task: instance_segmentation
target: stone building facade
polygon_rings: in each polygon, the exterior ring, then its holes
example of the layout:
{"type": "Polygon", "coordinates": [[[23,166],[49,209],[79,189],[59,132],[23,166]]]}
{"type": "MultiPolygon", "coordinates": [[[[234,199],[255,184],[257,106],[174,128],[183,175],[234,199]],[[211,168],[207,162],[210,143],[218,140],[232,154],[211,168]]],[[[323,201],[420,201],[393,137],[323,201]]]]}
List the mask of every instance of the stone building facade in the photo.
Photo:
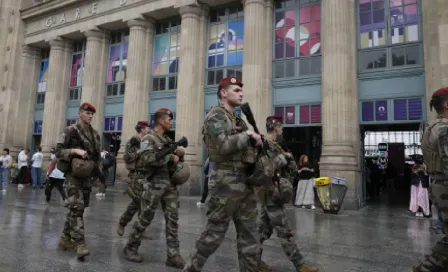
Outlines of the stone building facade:
{"type": "Polygon", "coordinates": [[[103,144],[118,151],[117,178],[126,175],[121,158],[124,143],[134,132],[133,127],[137,120],[151,119],[157,108],[166,107],[175,112],[174,136],[188,138],[187,160],[193,173],[189,182],[181,188],[183,194],[196,194],[200,191],[201,169],[204,157],[200,128],[207,109],[216,104],[217,81],[226,76],[243,77],[245,100],[250,102],[259,124],[263,124],[266,116],[274,114],[284,117],[285,127],[303,129],[289,137],[299,137],[317,129],[319,137],[310,136],[305,144],[313,147],[318,142],[318,164],[321,176],[330,175],[347,179],[349,187],[345,202],[347,208],[358,208],[362,202],[362,161],[360,133],[363,127],[400,124],[418,124],[435,115],[427,112],[427,99],[437,87],[448,85],[448,23],[448,1],[438,0],[149,0],[2,0],[0,6],[0,147],[8,147],[16,152],[22,148],[41,145],[45,153],[54,146],[63,128],[76,121],[79,104],[87,100],[98,108],[92,125],[103,135],[103,144]]]}

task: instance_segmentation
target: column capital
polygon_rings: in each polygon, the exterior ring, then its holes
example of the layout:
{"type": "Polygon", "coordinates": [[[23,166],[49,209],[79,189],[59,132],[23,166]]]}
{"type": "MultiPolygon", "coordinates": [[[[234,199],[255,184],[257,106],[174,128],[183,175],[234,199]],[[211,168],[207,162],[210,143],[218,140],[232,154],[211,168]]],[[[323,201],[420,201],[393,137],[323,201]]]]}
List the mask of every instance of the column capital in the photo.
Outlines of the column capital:
{"type": "Polygon", "coordinates": [[[36,59],[41,57],[40,55],[41,53],[41,49],[33,46],[27,45],[22,45],[22,55],[26,57],[32,58],[36,58],[36,59]]]}
{"type": "Polygon", "coordinates": [[[267,3],[269,1],[272,3],[272,1],[271,0],[266,1],[268,0],[241,0],[244,6],[244,8],[245,8],[250,5],[253,4],[259,4],[265,6],[267,3]]]}
{"type": "Polygon", "coordinates": [[[179,8],[179,14],[181,15],[182,19],[190,17],[199,18],[200,15],[202,14],[203,10],[201,7],[197,6],[187,5],[188,6],[183,6],[179,8]]]}
{"type": "Polygon", "coordinates": [[[72,49],[73,42],[69,40],[65,39],[61,37],[59,37],[49,41],[50,47],[51,45],[51,50],[67,50],[72,49]]]}
{"type": "Polygon", "coordinates": [[[84,32],[84,36],[86,37],[88,41],[91,40],[101,40],[109,37],[109,32],[104,30],[95,29],[91,29],[84,32]]]}
{"type": "Polygon", "coordinates": [[[129,28],[142,28],[146,29],[152,27],[154,27],[155,21],[154,19],[145,17],[144,19],[142,18],[134,19],[127,21],[127,24],[129,28]]]}

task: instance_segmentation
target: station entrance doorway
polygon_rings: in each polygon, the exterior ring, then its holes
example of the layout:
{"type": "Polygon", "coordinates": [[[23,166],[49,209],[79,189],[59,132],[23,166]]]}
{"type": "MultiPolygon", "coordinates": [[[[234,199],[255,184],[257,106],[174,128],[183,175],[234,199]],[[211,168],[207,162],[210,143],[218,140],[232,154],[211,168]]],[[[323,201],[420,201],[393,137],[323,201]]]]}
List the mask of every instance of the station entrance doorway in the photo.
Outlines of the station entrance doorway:
{"type": "Polygon", "coordinates": [[[420,145],[421,133],[420,131],[421,123],[410,123],[407,124],[367,125],[360,126],[361,167],[363,182],[363,200],[364,204],[378,204],[390,206],[396,206],[404,208],[409,206],[411,186],[410,182],[413,164],[411,156],[415,154],[422,154],[420,145]],[[386,153],[382,153],[378,148],[379,143],[387,143],[388,149],[386,153]],[[384,160],[382,154],[387,155],[387,160],[384,160]]]}
{"type": "Polygon", "coordinates": [[[319,126],[311,126],[307,127],[283,127],[283,138],[287,147],[294,156],[297,163],[301,155],[307,155],[310,163],[314,170],[315,170],[316,176],[319,176],[319,164],[321,152],[322,134],[322,128],[319,126]]]}

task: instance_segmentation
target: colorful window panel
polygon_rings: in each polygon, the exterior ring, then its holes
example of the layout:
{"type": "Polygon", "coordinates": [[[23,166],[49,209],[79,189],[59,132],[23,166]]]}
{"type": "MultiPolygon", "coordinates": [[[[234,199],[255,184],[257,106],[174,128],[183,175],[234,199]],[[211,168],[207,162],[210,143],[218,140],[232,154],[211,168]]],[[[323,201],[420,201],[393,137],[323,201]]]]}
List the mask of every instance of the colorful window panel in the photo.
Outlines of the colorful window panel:
{"type": "Polygon", "coordinates": [[[33,134],[37,135],[41,135],[42,133],[42,127],[43,121],[35,121],[34,123],[33,130],[33,134]]]}
{"type": "Polygon", "coordinates": [[[75,124],[76,124],[77,120],[75,119],[70,119],[72,120],[68,120],[67,119],[66,124],[67,127],[72,125],[75,124]]]}
{"type": "Polygon", "coordinates": [[[418,98],[414,98],[412,99],[397,99],[393,101],[394,107],[394,120],[398,120],[402,121],[409,120],[419,120],[423,119],[423,110],[422,99],[418,98]]]}
{"type": "Polygon", "coordinates": [[[77,87],[81,87],[82,85],[82,78],[84,67],[84,63],[85,43],[83,42],[81,43],[76,43],[74,46],[74,53],[72,54],[71,73],[70,84],[70,88],[77,87]]]}
{"type": "Polygon", "coordinates": [[[387,121],[388,119],[388,111],[387,100],[380,100],[378,101],[368,101],[362,102],[361,109],[362,107],[362,112],[361,117],[363,122],[380,121],[387,121]]]}
{"type": "Polygon", "coordinates": [[[300,124],[320,124],[321,122],[321,105],[301,105],[299,109],[299,120],[300,124]]]}
{"type": "Polygon", "coordinates": [[[112,132],[121,131],[122,129],[122,118],[121,116],[119,117],[106,117],[104,120],[104,132],[112,132]]]}
{"type": "Polygon", "coordinates": [[[107,82],[109,83],[116,82],[120,82],[125,81],[126,77],[127,58],[128,52],[129,38],[128,34],[124,33],[114,33],[111,38],[111,44],[109,53],[107,82]]]}
{"type": "Polygon", "coordinates": [[[369,48],[391,44],[399,44],[420,41],[418,25],[418,9],[417,0],[359,0],[359,21],[360,43],[361,49],[369,48]],[[390,18],[385,18],[387,13],[390,18]]]}
{"type": "Polygon", "coordinates": [[[43,93],[46,91],[47,87],[48,72],[49,64],[49,52],[50,51],[46,50],[42,52],[42,56],[41,65],[39,73],[39,78],[37,92],[39,93],[43,93]]]}
{"type": "Polygon", "coordinates": [[[277,5],[277,8],[283,9],[275,11],[275,26],[274,35],[275,39],[274,58],[279,59],[307,56],[320,55],[321,51],[321,41],[320,37],[321,27],[320,19],[321,15],[321,7],[319,1],[298,1],[293,5],[299,5],[298,9],[290,3],[293,1],[283,1],[283,4],[277,5]]]}
{"type": "Polygon", "coordinates": [[[156,27],[156,35],[154,39],[154,56],[152,73],[153,73],[153,82],[152,91],[174,90],[177,89],[177,77],[179,60],[180,40],[181,35],[180,32],[181,25],[180,24],[180,19],[176,19],[171,21],[159,23],[156,27]]]}
{"type": "Polygon", "coordinates": [[[208,29],[208,63],[207,67],[212,68],[242,65],[243,61],[244,21],[243,15],[244,15],[242,3],[228,8],[224,8],[213,10],[211,11],[209,28],[208,29]]]}

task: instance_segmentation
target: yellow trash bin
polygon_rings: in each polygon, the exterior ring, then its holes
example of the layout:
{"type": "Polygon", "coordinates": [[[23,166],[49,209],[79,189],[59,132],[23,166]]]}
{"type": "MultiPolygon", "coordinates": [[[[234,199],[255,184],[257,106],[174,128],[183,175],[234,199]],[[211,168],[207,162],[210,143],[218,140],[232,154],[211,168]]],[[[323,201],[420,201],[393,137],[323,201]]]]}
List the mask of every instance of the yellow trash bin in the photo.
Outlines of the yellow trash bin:
{"type": "Polygon", "coordinates": [[[316,190],[324,212],[327,213],[337,214],[341,207],[346,193],[348,189],[346,185],[346,180],[336,177],[320,177],[315,179],[316,190]]]}

